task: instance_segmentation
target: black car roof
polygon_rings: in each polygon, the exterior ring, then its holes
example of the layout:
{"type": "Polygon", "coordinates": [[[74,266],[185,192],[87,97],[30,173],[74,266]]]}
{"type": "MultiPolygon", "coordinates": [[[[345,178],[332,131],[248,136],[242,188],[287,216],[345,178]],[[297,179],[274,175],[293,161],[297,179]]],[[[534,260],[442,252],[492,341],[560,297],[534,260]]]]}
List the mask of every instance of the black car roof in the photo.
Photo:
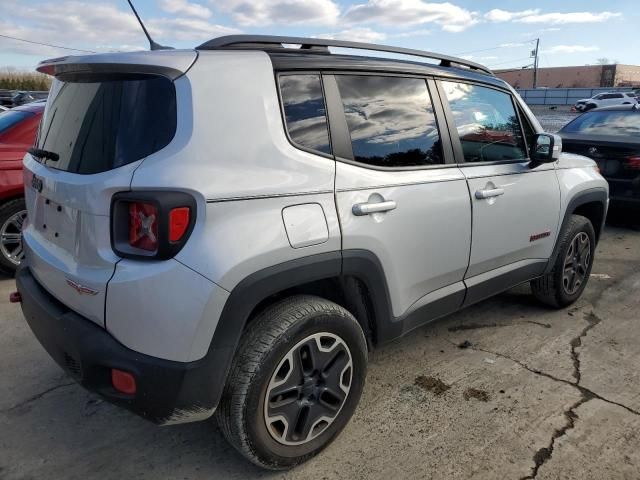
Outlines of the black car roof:
{"type": "Polygon", "coordinates": [[[434,75],[434,76],[473,80],[504,88],[506,84],[502,79],[465,68],[449,67],[432,64],[392,58],[383,58],[366,56],[316,53],[286,53],[273,50],[266,50],[269,55],[276,70],[319,70],[328,71],[332,70],[341,71],[347,70],[356,71],[375,71],[389,73],[400,73],[420,75],[434,75]]]}
{"type": "Polygon", "coordinates": [[[260,50],[269,54],[276,70],[353,70],[376,71],[394,73],[406,73],[422,75],[437,75],[442,77],[461,78],[480,81],[504,88],[508,84],[494,76],[490,69],[469,60],[438,53],[399,47],[349,41],[315,38],[272,36],[262,35],[231,35],[212,39],[197,47],[197,50],[260,50]],[[393,58],[382,58],[367,56],[337,54],[330,51],[329,47],[383,52],[396,55],[408,55],[414,58],[422,58],[439,61],[439,64],[411,61],[393,58]],[[287,45],[300,45],[295,48],[287,47],[287,45]]]}

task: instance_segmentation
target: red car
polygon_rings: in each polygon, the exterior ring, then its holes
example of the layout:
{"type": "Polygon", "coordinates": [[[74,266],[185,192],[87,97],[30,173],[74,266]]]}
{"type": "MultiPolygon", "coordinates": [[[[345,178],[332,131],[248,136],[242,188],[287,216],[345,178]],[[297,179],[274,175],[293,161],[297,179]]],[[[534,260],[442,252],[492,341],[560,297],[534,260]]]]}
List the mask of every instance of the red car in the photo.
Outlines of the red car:
{"type": "Polygon", "coordinates": [[[22,169],[22,160],[27,150],[34,144],[38,126],[45,106],[45,102],[39,101],[0,112],[0,270],[11,275],[15,270],[24,256],[21,238],[21,227],[27,213],[25,208],[22,169]]]}

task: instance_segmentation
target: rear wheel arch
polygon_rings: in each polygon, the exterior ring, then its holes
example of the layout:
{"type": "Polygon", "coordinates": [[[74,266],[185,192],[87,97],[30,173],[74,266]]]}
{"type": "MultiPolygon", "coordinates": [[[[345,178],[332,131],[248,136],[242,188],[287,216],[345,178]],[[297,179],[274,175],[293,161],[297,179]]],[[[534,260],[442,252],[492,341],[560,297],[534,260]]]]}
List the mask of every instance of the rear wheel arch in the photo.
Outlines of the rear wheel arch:
{"type": "Polygon", "coordinates": [[[334,302],[348,310],[356,319],[365,333],[369,349],[381,341],[395,337],[391,328],[391,309],[385,276],[379,261],[373,253],[365,250],[345,250],[322,253],[300,258],[269,267],[251,274],[234,287],[224,307],[215,330],[209,350],[203,361],[209,363],[207,370],[213,376],[207,381],[213,390],[210,395],[214,405],[218,402],[241,338],[247,327],[260,313],[285,297],[300,294],[309,294],[318,296],[334,302]]]}

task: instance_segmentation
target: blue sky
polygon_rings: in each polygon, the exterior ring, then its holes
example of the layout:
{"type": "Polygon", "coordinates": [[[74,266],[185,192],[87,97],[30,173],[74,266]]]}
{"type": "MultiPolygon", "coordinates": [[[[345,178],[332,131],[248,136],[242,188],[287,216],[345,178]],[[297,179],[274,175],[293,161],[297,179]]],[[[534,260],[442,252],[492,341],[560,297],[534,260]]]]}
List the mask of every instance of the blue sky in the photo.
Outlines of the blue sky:
{"type": "MultiPolygon", "coordinates": [[[[133,0],[157,42],[176,47],[192,47],[216,36],[235,33],[256,33],[336,38],[404,46],[463,56],[493,68],[518,68],[531,63],[532,38],[541,38],[541,66],[583,65],[596,63],[599,57],[631,64],[640,64],[640,6],[637,0],[610,0],[606,2],[565,0],[518,1],[514,0],[432,2],[421,0],[133,0]]],[[[50,44],[99,52],[147,48],[147,43],[125,0],[101,1],[52,0],[2,0],[3,11],[12,12],[8,19],[0,19],[0,34],[50,44]]],[[[31,69],[43,58],[78,53],[57,48],[41,46],[0,37],[0,67],[31,69]]]]}

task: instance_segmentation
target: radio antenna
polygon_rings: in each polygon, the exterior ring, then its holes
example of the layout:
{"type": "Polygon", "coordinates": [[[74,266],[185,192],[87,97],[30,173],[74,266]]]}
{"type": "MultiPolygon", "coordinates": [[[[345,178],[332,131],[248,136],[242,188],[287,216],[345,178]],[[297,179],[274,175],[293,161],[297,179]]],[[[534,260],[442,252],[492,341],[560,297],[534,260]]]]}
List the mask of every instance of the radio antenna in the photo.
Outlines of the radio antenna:
{"type": "Polygon", "coordinates": [[[131,0],[127,0],[144,33],[148,40],[150,45],[150,50],[162,50],[173,49],[173,47],[165,46],[159,44],[154,41],[147,30],[143,22],[137,12],[131,0]]]}

